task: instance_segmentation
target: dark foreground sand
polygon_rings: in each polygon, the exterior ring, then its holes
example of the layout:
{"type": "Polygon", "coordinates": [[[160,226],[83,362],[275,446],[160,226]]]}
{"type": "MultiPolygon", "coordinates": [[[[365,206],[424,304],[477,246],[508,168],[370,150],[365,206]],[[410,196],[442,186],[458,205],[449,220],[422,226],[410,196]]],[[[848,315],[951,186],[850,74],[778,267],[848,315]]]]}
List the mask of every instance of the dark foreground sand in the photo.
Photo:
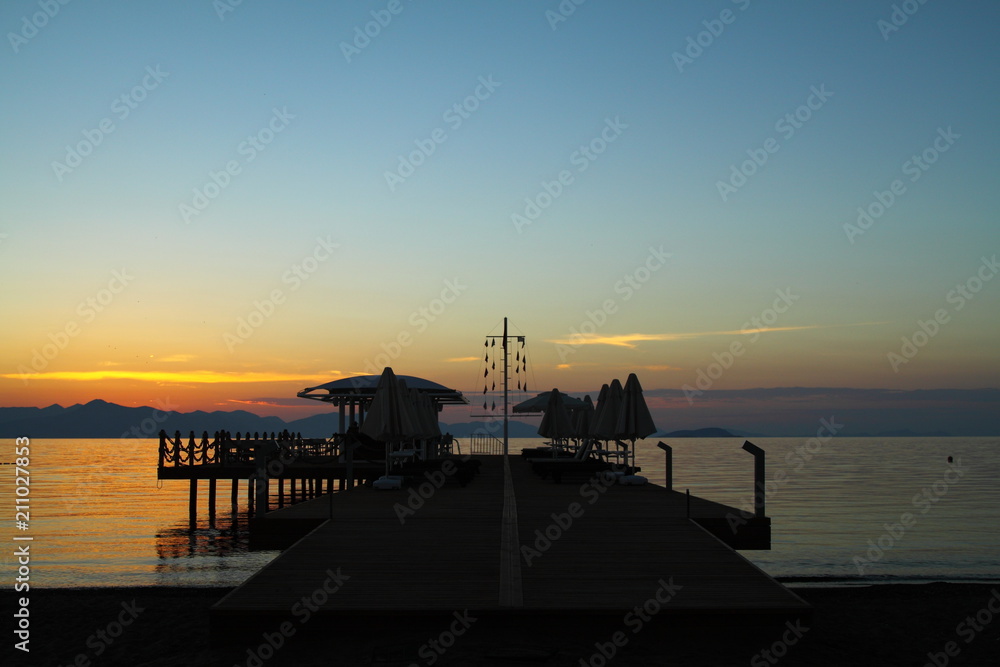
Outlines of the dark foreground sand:
{"type": "Polygon", "coordinates": [[[264,661],[251,654],[264,640],[225,646],[210,645],[207,609],[228,589],[112,589],[34,590],[30,591],[31,654],[11,650],[16,595],[8,590],[3,592],[4,644],[2,665],[269,665],[526,665],[564,666],[711,665],[934,665],[927,653],[936,654],[936,664],[1000,666],[1000,615],[989,609],[1000,610],[1000,586],[980,585],[927,584],[833,589],[797,589],[798,593],[816,608],[804,634],[780,626],[741,637],[740,629],[725,620],[682,628],[662,614],[633,635],[620,618],[538,618],[525,621],[479,619],[441,655],[426,644],[448,627],[439,618],[405,623],[380,617],[319,629],[320,619],[310,622],[318,632],[300,632],[286,639],[277,651],[263,650],[264,661]],[[628,641],[606,662],[596,646],[602,642],[607,652],[614,631],[625,629],[628,641]],[[98,630],[118,634],[117,620],[130,621],[116,637],[95,635],[98,630]],[[772,649],[780,658],[760,652],[772,649]]]}

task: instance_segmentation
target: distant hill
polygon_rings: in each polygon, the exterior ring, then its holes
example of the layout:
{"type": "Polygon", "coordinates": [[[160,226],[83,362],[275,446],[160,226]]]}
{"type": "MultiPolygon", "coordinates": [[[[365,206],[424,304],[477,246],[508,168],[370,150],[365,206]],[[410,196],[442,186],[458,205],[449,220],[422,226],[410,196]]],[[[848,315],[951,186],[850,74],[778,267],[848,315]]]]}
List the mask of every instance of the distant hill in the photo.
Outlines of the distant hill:
{"type": "MultiPolygon", "coordinates": [[[[485,422],[463,422],[461,423],[450,424],[440,423],[441,432],[448,432],[457,437],[468,437],[475,431],[483,432],[485,422]]],[[[538,426],[514,420],[508,421],[508,429],[509,437],[518,438],[533,438],[538,437],[538,426]]],[[[498,431],[492,433],[498,437],[502,437],[502,423],[500,423],[498,431]]]]}
{"type": "MultiPolygon", "coordinates": [[[[227,430],[231,432],[279,432],[286,429],[310,437],[328,437],[339,430],[339,415],[335,412],[320,414],[288,422],[278,417],[262,417],[243,410],[183,413],[174,411],[162,411],[153,407],[126,407],[100,400],[95,400],[88,403],[65,407],[53,405],[44,408],[26,407],[0,408],[0,437],[9,438],[24,436],[39,438],[121,438],[125,437],[156,438],[161,428],[171,434],[178,430],[185,435],[192,431],[199,435],[206,430],[227,430]]],[[[440,423],[441,430],[457,437],[468,437],[474,430],[483,428],[481,422],[451,424],[440,423]]],[[[537,437],[537,426],[517,421],[509,421],[509,433],[511,437],[537,437]]]]}
{"type": "Polygon", "coordinates": [[[95,400],[85,404],[65,407],[54,405],[43,408],[0,408],[0,437],[87,438],[156,437],[161,428],[169,432],[180,431],[184,434],[194,431],[199,434],[206,429],[238,431],[279,431],[290,427],[278,417],[263,417],[244,411],[198,411],[187,413],[160,410],[153,407],[126,407],[100,400],[95,400]]]}
{"type": "Polygon", "coordinates": [[[740,437],[723,428],[703,428],[694,430],[680,430],[664,433],[659,433],[650,437],[671,438],[717,438],[740,437]]]}
{"type": "Polygon", "coordinates": [[[896,430],[882,431],[874,433],[865,433],[851,434],[851,437],[951,437],[951,433],[944,431],[937,431],[915,432],[909,429],[898,429],[896,430]]]}

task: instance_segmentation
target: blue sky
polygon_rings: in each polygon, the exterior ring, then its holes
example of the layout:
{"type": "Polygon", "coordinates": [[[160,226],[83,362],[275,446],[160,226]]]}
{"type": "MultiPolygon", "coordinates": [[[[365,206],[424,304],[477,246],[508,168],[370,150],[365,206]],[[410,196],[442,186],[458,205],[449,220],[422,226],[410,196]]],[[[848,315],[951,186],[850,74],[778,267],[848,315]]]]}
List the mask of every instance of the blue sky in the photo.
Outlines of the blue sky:
{"type": "Polygon", "coordinates": [[[0,172],[0,246],[4,319],[18,324],[0,339],[6,366],[3,388],[6,404],[47,403],[54,394],[144,401],[173,392],[199,407],[234,398],[294,395],[310,378],[357,372],[403,332],[414,339],[392,362],[397,372],[427,376],[464,389],[476,385],[475,359],[482,337],[506,314],[529,336],[538,383],[583,391],[635,369],[648,388],[680,389],[746,333],[732,333],[771,307],[777,289],[799,296],[715,383],[715,388],[810,386],[904,388],[996,386],[1000,281],[988,282],[960,311],[946,297],[997,252],[998,61],[994,39],[1000,10],[989,2],[923,3],[892,33],[878,27],[893,15],[893,2],[585,2],[552,28],[560,2],[400,2],[400,12],[348,60],[344,47],[390,2],[315,3],[246,1],[221,15],[213,2],[69,2],[26,39],[40,3],[14,0],[0,9],[6,39],[0,82],[6,94],[0,172]],[[917,355],[894,369],[888,356],[941,308],[949,319],[917,355]],[[906,189],[868,229],[850,239],[844,228],[898,179],[906,189]],[[82,330],[28,381],[18,369],[71,321],[82,330]],[[135,277],[92,321],[83,321],[77,305],[106,289],[113,271],[125,269],[135,277]],[[531,224],[517,229],[511,219],[565,170],[573,179],[531,224]],[[385,175],[437,130],[442,140],[409,177],[390,190],[385,175]],[[114,126],[72,172],[57,174],[53,166],[108,118],[114,126]],[[724,200],[717,184],[769,142],[778,149],[724,200]],[[225,339],[275,289],[286,299],[235,347],[225,339]],[[560,359],[558,345],[610,299],[616,309],[597,330],[560,359]],[[339,247],[294,289],[282,276],[315,252],[320,237],[339,247]],[[197,216],[181,213],[231,160],[240,169],[197,216]],[[645,264],[653,247],[671,255],[628,299],[615,287],[645,264]],[[423,331],[410,318],[439,297],[449,279],[465,287],[423,331]],[[941,131],[953,138],[915,182],[905,163],[933,146],[941,131]],[[270,127],[282,129],[249,162],[245,141],[270,127]],[[447,111],[477,92],[481,95],[458,127],[447,111]],[[675,55],[689,49],[688,37],[705,45],[680,69],[675,55]],[[232,384],[183,376],[195,372],[228,373],[232,384]],[[797,112],[809,117],[790,133],[778,121],[797,112]],[[125,118],[118,101],[146,81],[125,118]],[[603,152],[581,163],[579,149],[596,140],[603,152]],[[113,379],[84,375],[103,368],[129,374],[113,379]],[[605,146],[599,138],[610,123],[619,129],[605,146]]]}

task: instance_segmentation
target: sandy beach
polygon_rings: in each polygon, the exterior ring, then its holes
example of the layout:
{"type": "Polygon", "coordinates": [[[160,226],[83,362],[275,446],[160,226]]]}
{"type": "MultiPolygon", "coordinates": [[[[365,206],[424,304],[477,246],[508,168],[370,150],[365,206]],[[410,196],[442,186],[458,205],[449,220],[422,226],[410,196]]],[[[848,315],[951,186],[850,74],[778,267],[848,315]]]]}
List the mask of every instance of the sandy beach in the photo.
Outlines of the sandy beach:
{"type": "MultiPolygon", "coordinates": [[[[101,589],[45,589],[30,591],[31,628],[30,655],[12,649],[9,637],[4,652],[18,665],[411,665],[547,665],[555,667],[604,664],[599,645],[607,647],[616,627],[615,619],[534,618],[526,622],[487,619],[474,623],[448,650],[438,653],[428,649],[428,640],[439,635],[439,621],[402,624],[389,619],[349,620],[313,633],[287,637],[277,651],[257,650],[260,643],[213,646],[210,641],[208,608],[229,590],[220,588],[105,588],[101,589]]],[[[606,663],[626,667],[644,665],[925,665],[934,653],[939,665],[995,665],[1000,653],[999,586],[936,583],[923,585],[888,585],[848,588],[803,588],[795,590],[816,609],[812,620],[797,627],[790,625],[745,637],[724,622],[681,629],[668,617],[655,618],[642,632],[633,636],[606,663]]],[[[16,609],[15,593],[3,593],[5,610],[16,609]]]]}

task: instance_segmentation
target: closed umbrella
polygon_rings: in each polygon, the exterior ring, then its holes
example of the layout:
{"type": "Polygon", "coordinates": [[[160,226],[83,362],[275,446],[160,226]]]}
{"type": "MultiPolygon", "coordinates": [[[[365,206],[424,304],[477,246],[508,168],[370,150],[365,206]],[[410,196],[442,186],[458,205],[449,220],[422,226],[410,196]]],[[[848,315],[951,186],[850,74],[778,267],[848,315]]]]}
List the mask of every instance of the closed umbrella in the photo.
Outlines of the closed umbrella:
{"type": "Polygon", "coordinates": [[[589,395],[586,395],[584,399],[584,406],[573,411],[574,431],[574,437],[585,439],[589,437],[595,413],[594,405],[589,395]]]}
{"type": "Polygon", "coordinates": [[[635,442],[652,434],[657,430],[643,396],[641,386],[636,375],[632,373],[628,376],[624,389],[616,427],[617,437],[631,441],[632,453],[632,467],[635,468],[635,442]]]}
{"type": "Polygon", "coordinates": [[[612,440],[618,438],[617,425],[618,414],[620,410],[623,392],[622,385],[618,379],[614,379],[609,385],[605,385],[606,389],[602,387],[601,395],[597,404],[593,428],[593,434],[595,438],[603,440],[612,440]]]}
{"type": "Polygon", "coordinates": [[[551,392],[543,392],[512,407],[512,412],[517,413],[521,413],[544,412],[549,403],[550,395],[554,392],[559,394],[563,404],[566,409],[573,410],[583,408],[584,404],[581,400],[560,392],[556,388],[551,392]]]}
{"type": "Polygon", "coordinates": [[[596,410],[593,431],[595,439],[606,441],[616,441],[619,445],[618,419],[623,397],[623,389],[619,379],[614,379],[607,387],[607,392],[602,388],[603,400],[599,400],[596,410]]]}
{"type": "Polygon", "coordinates": [[[389,468],[389,455],[392,443],[416,437],[418,426],[405,390],[405,381],[398,380],[390,367],[386,367],[381,376],[360,432],[376,440],[386,442],[386,475],[389,468]],[[403,382],[403,391],[399,386],[403,382]]]}
{"type": "Polygon", "coordinates": [[[541,436],[553,439],[559,439],[572,437],[574,430],[574,426],[563,401],[563,395],[556,388],[549,392],[549,399],[545,409],[545,414],[539,426],[538,432],[541,436]]]}

